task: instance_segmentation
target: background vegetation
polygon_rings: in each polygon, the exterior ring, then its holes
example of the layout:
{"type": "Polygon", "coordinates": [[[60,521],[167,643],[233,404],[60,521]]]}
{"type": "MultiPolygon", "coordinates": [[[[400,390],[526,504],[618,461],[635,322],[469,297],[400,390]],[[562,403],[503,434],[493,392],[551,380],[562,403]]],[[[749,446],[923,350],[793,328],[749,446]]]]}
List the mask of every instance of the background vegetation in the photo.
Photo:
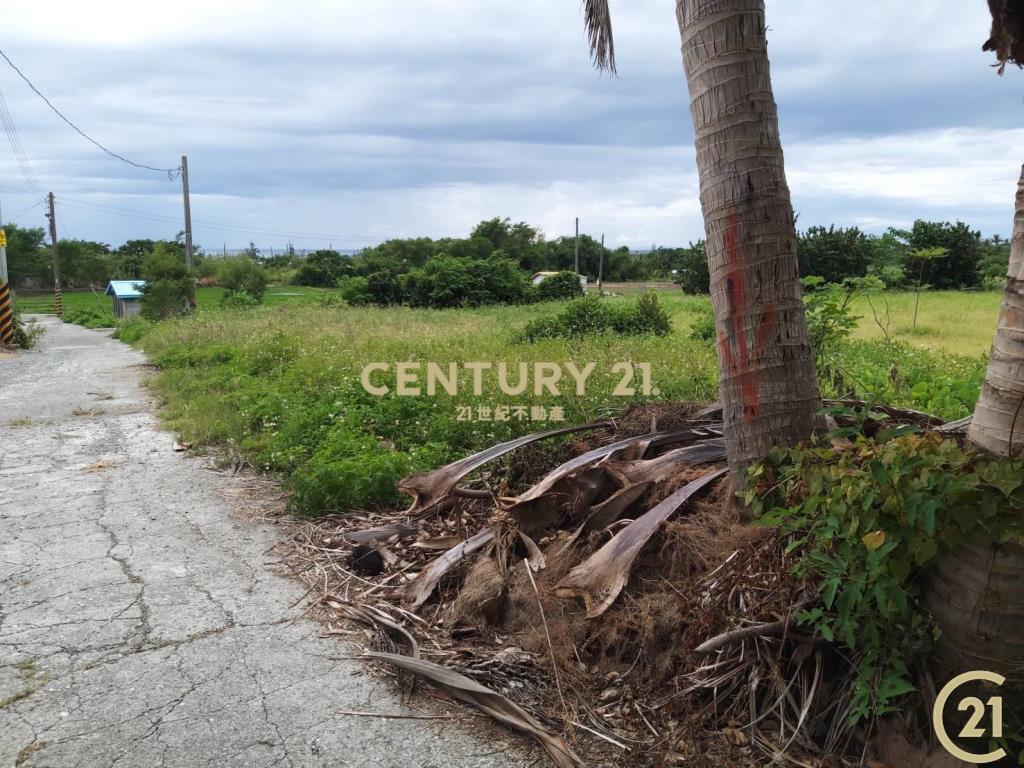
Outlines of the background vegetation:
{"type": "MultiPolygon", "coordinates": [[[[162,370],[153,385],[164,399],[170,425],[195,444],[224,446],[262,469],[282,473],[293,491],[295,509],[309,514],[396,502],[395,481],[408,473],[429,468],[514,435],[549,426],[549,422],[479,420],[477,409],[519,405],[561,409],[567,422],[615,415],[630,403],[611,394],[620,377],[611,372],[615,362],[651,363],[657,399],[710,401],[717,395],[714,326],[706,294],[707,274],[703,243],[642,253],[604,249],[603,273],[608,280],[672,278],[680,287],[651,296],[581,298],[576,275],[564,271],[575,259],[571,237],[546,241],[537,229],[497,218],[477,225],[467,238],[391,240],[352,256],[323,250],[303,256],[290,251],[265,259],[254,246],[234,258],[199,257],[192,275],[185,274],[180,242],[132,241],[116,249],[70,241],[60,247],[68,286],[102,280],[91,290],[64,293],[65,319],[92,327],[113,326],[111,300],[100,292],[107,277],[144,277],[150,281],[143,317],[118,327],[117,337],[142,346],[162,370]],[[585,397],[570,394],[503,398],[493,385],[481,396],[373,397],[358,384],[361,367],[370,361],[471,362],[593,362],[598,365],[585,397]],[[564,272],[534,287],[529,279],[533,270],[564,272]],[[474,420],[459,420],[459,406],[473,408],[474,420]],[[194,299],[199,311],[185,313],[194,299]]],[[[811,228],[799,240],[809,316],[825,396],[866,395],[954,419],[968,414],[976,401],[999,305],[998,292],[923,290],[936,284],[983,289],[1005,268],[1006,242],[985,239],[964,224],[916,222],[912,229],[872,237],[854,228],[811,228]]],[[[44,270],[50,257],[42,248],[42,232],[9,228],[15,275],[44,270]]],[[[596,277],[602,255],[600,243],[581,237],[581,271],[596,277]]]]}
{"type": "MultiPolygon", "coordinates": [[[[357,307],[324,302],[327,291],[290,297],[250,310],[222,310],[213,289],[199,289],[199,312],[153,324],[137,321],[118,330],[123,339],[137,342],[163,370],[153,381],[171,427],[196,445],[220,445],[248,459],[259,469],[282,473],[294,493],[294,509],[307,514],[398,502],[394,483],[405,474],[428,469],[517,434],[550,426],[550,422],[458,420],[458,406],[491,409],[499,405],[559,406],[571,422],[616,415],[634,399],[610,395],[619,378],[610,369],[618,361],[651,362],[657,399],[711,401],[717,393],[717,365],[713,342],[691,338],[691,329],[707,312],[707,298],[663,291],[658,300],[672,327],[666,335],[625,335],[592,331],[529,341],[524,333],[534,319],[553,324],[573,306],[564,302],[440,310],[405,307],[357,307]],[[477,398],[466,385],[458,397],[373,397],[358,382],[363,365],[371,361],[447,362],[452,361],[598,363],[584,398],[567,388],[559,395],[504,397],[492,384],[477,398]]],[[[836,340],[821,358],[835,373],[823,382],[827,394],[876,393],[883,401],[924,409],[950,419],[968,415],[976,400],[999,303],[999,294],[946,292],[920,311],[919,324],[931,332],[911,335],[892,330],[889,338],[872,336],[869,317],[857,321],[848,337],[836,340]],[[957,313],[987,315],[987,321],[974,327],[974,338],[955,337],[955,346],[966,354],[943,351],[944,333],[957,313]]],[[[894,330],[909,322],[906,296],[891,298],[894,330]]],[[[624,296],[600,300],[615,312],[637,301],[624,296]]],[[[867,295],[855,295],[849,305],[855,313],[867,308],[867,295]]]]}

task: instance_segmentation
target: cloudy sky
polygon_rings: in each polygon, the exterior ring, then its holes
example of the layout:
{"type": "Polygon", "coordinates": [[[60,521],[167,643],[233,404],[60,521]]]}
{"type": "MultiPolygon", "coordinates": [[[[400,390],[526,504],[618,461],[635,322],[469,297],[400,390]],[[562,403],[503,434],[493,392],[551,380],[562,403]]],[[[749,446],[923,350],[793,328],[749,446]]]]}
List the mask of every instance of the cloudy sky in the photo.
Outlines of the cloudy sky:
{"type": "MultiPolygon", "coordinates": [[[[577,214],[583,230],[632,247],[684,243],[702,235],[688,103],[672,0],[612,0],[619,76],[598,75],[590,64],[577,0],[180,0],[6,1],[0,47],[70,119],[101,143],[139,163],[168,168],[189,156],[195,238],[206,249],[247,245],[355,248],[388,237],[462,235],[478,220],[500,214],[539,225],[550,237],[571,232],[577,214]]],[[[984,0],[819,2],[768,0],[769,45],[790,183],[800,226],[834,223],[879,231],[920,218],[964,219],[989,234],[1010,232],[1013,194],[1024,152],[1024,74],[1015,69],[999,79],[981,49],[989,24],[984,0]]],[[[128,237],[169,237],[181,228],[180,182],[109,159],[62,123],[6,64],[0,61],[0,87],[39,186],[58,195],[62,235],[119,243],[128,237]]],[[[5,136],[0,136],[0,197],[6,219],[35,202],[5,136]]],[[[16,217],[24,226],[45,224],[39,205],[16,217]]]]}

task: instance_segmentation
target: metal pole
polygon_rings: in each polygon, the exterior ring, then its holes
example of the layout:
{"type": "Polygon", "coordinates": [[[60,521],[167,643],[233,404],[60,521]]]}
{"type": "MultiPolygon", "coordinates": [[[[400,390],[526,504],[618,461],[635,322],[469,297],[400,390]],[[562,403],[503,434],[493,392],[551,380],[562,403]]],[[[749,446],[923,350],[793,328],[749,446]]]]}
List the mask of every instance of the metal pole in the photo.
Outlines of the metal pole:
{"type": "Polygon", "coordinates": [[[188,174],[187,156],[183,155],[181,159],[181,174],[183,187],[184,209],[186,264],[190,271],[193,267],[193,253],[192,232],[190,208],[190,198],[188,174]]]}
{"type": "Polygon", "coordinates": [[[60,278],[60,270],[57,231],[54,204],[54,195],[51,191],[47,197],[49,209],[47,215],[51,238],[51,245],[53,260],[55,295],[55,311],[58,317],[63,318],[60,278]]]}
{"type": "Polygon", "coordinates": [[[601,295],[602,289],[603,268],[604,246],[604,234],[601,235],[601,247],[599,261],[599,269],[597,285],[598,285],[598,294],[601,295]]]}

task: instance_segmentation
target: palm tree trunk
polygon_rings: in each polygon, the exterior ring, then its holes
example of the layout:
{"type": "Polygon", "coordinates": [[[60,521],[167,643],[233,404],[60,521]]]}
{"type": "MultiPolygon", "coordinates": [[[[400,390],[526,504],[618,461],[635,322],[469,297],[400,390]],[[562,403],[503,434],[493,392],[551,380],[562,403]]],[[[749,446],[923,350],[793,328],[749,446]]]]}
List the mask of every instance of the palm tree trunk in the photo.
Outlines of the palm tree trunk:
{"type": "Polygon", "coordinates": [[[1024,169],[1018,188],[1010,258],[999,321],[990,354],[987,373],[975,411],[968,436],[972,443],[990,454],[1016,457],[1024,454],[1024,169]]]}
{"type": "Polygon", "coordinates": [[[807,331],[797,262],[795,222],[787,184],[768,63],[763,0],[677,0],[677,15],[683,42],[683,59],[689,87],[696,142],[701,201],[705,225],[712,305],[716,316],[720,395],[723,406],[727,449],[735,487],[740,481],[739,469],[764,456],[776,445],[792,445],[808,437],[816,426],[819,397],[814,360],[807,331]]]}
{"type": "MultiPolygon", "coordinates": [[[[977,668],[999,672],[1009,677],[1019,698],[1024,690],[1024,578],[1024,545],[1012,543],[965,543],[939,562],[927,583],[925,602],[942,631],[935,653],[944,673],[951,675],[977,668]]],[[[1011,253],[1001,312],[991,352],[986,376],[968,435],[970,441],[983,452],[999,456],[1018,456],[1024,446],[1024,272],[1024,170],[1017,191],[1011,253]]]]}

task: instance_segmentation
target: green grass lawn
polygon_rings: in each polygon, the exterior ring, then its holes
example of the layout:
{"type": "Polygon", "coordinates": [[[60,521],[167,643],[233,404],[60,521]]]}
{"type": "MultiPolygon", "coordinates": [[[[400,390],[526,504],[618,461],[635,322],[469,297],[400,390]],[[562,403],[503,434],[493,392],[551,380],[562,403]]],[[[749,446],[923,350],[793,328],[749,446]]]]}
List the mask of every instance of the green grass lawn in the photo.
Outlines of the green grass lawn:
{"type": "MultiPolygon", "coordinates": [[[[71,314],[80,310],[93,310],[109,318],[109,327],[113,327],[114,321],[111,297],[104,295],[102,291],[78,290],[62,291],[62,304],[66,314],[71,314]]],[[[269,286],[264,297],[264,303],[269,306],[284,303],[309,303],[315,300],[317,296],[331,292],[326,289],[303,286],[269,286]]],[[[53,295],[49,293],[34,293],[21,296],[15,295],[14,300],[16,308],[23,313],[53,313],[53,295]]],[[[217,287],[199,287],[196,293],[197,304],[201,310],[218,308],[224,289],[217,287]]]]}
{"type": "MultiPolygon", "coordinates": [[[[454,310],[330,306],[314,303],[316,291],[289,288],[269,289],[267,305],[253,310],[220,310],[216,289],[202,289],[198,314],[163,322],[149,329],[138,342],[163,372],[152,381],[170,426],[196,445],[231,446],[259,468],[282,473],[288,480],[298,510],[312,513],[398,501],[394,482],[408,473],[425,470],[522,433],[555,426],[550,422],[459,419],[459,407],[538,406],[563,409],[566,422],[581,422],[616,415],[632,402],[665,399],[711,401],[716,396],[717,364],[713,343],[690,338],[690,327],[707,307],[708,298],[661,293],[675,329],[666,337],[606,336],[524,342],[517,337],[530,319],[559,312],[561,303],[454,310]],[[485,376],[482,394],[472,393],[469,373],[463,370],[459,395],[375,397],[360,385],[360,372],[366,364],[477,362],[507,362],[517,377],[518,363],[596,364],[583,396],[564,385],[559,394],[506,396],[500,392],[492,373],[485,376]],[[611,369],[618,362],[650,363],[656,390],[650,397],[613,395],[620,378],[611,369]]],[[[886,402],[920,408],[950,419],[968,414],[976,401],[999,304],[997,293],[942,293],[922,298],[918,334],[908,334],[913,296],[889,296],[893,344],[879,340],[866,302],[857,302],[857,314],[867,314],[853,339],[830,351],[820,377],[825,396],[849,393],[873,394],[886,402]]],[[[395,389],[394,368],[377,379],[395,389]]]]}
{"type": "Polygon", "coordinates": [[[878,339],[884,336],[882,328],[886,328],[891,337],[921,347],[965,355],[988,354],[997,323],[1002,294],[998,291],[959,292],[955,291],[921,292],[916,327],[914,325],[914,310],[917,294],[906,292],[887,293],[874,297],[857,297],[853,304],[855,314],[862,316],[854,337],[865,339],[878,339]],[[888,324],[885,316],[888,309],[888,324]]]}

